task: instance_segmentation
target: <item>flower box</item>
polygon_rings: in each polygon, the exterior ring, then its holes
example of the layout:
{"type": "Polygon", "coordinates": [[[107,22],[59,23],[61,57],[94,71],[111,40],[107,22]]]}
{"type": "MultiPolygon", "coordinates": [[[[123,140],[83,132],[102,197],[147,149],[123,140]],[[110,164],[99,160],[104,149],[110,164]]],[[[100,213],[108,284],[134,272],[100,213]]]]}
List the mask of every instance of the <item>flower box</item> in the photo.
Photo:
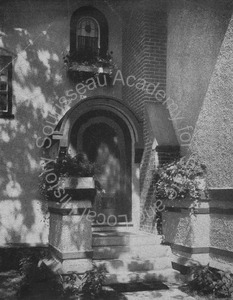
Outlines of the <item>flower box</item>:
{"type": "Polygon", "coordinates": [[[69,177],[61,177],[59,180],[59,185],[61,188],[70,189],[95,189],[95,183],[93,177],[76,177],[73,176],[69,177]]]}
{"type": "Polygon", "coordinates": [[[111,54],[109,53],[104,57],[97,56],[89,59],[81,57],[76,54],[72,56],[69,52],[65,54],[64,53],[63,58],[64,62],[67,68],[68,74],[71,80],[77,82],[84,82],[90,78],[98,79],[97,83],[103,79],[102,76],[105,75],[107,79],[107,84],[109,85],[111,81],[110,80],[111,75],[112,77],[113,72],[116,68],[116,64],[113,62],[111,54]]]}
{"type": "Polygon", "coordinates": [[[66,193],[71,197],[72,197],[72,200],[91,200],[92,204],[94,202],[96,194],[95,182],[93,178],[94,177],[76,177],[73,176],[69,177],[61,177],[59,180],[58,187],[61,189],[65,189],[66,193]]]}
{"type": "Polygon", "coordinates": [[[81,72],[90,73],[90,75],[95,76],[99,76],[97,75],[104,74],[111,75],[113,72],[114,68],[108,67],[104,67],[96,65],[86,65],[75,62],[71,62],[68,67],[68,71],[71,72],[81,72]]]}
{"type": "Polygon", "coordinates": [[[46,165],[46,168],[51,170],[56,175],[54,175],[57,179],[57,181],[52,183],[45,178],[49,178],[47,172],[44,172],[41,178],[40,190],[45,199],[51,201],[59,201],[64,198],[66,194],[72,198],[72,200],[90,200],[93,202],[95,198],[97,190],[100,191],[102,190],[101,186],[96,183],[98,182],[94,180],[95,169],[95,165],[89,161],[87,155],[84,153],[79,153],[73,157],[68,154],[64,155],[66,156],[59,157],[48,165],[46,165]]]}
{"type": "Polygon", "coordinates": [[[76,62],[72,62],[72,64],[71,62],[68,68],[71,71],[86,72],[95,73],[97,70],[97,68],[91,65],[86,65],[80,64],[76,62]]]}

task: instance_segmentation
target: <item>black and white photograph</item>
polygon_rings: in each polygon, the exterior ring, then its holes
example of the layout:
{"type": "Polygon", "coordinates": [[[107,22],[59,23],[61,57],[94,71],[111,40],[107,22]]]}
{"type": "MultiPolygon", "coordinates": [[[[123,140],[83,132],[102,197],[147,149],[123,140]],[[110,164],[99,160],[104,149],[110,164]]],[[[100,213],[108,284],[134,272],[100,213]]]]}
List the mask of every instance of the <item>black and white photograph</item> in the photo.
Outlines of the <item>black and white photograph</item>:
{"type": "Polygon", "coordinates": [[[192,300],[233,299],[233,0],[0,0],[0,300],[153,300],[192,300]]]}

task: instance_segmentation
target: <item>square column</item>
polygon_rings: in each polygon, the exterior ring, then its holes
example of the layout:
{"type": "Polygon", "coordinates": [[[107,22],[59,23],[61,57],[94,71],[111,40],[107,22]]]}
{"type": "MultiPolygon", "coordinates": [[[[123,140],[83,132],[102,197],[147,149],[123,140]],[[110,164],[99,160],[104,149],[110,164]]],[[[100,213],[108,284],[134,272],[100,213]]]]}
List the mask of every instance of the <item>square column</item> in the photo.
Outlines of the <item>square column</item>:
{"type": "Polygon", "coordinates": [[[49,202],[50,221],[49,244],[53,258],[56,262],[56,271],[62,274],[66,274],[68,272],[74,271],[81,274],[92,268],[92,258],[93,254],[92,245],[92,237],[91,218],[86,218],[92,206],[91,200],[72,200],[66,203],[52,202],[49,202]]]}

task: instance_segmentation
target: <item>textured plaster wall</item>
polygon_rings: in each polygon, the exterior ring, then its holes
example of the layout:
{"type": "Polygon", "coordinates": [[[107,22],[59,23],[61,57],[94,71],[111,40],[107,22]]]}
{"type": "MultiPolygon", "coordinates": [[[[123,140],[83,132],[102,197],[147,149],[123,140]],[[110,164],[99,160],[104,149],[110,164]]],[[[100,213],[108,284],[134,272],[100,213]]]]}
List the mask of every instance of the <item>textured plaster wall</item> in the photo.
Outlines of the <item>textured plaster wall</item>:
{"type": "MultiPolygon", "coordinates": [[[[190,151],[198,153],[202,160],[207,165],[208,183],[209,187],[220,188],[223,192],[211,192],[209,206],[214,208],[210,214],[200,214],[193,220],[188,214],[172,213],[165,213],[165,235],[170,242],[192,247],[210,247],[223,250],[233,251],[232,226],[232,215],[227,213],[227,209],[232,207],[232,196],[228,197],[233,185],[233,155],[232,151],[233,145],[232,131],[233,117],[233,90],[232,86],[233,70],[232,64],[233,58],[233,22],[231,18],[232,8],[229,1],[172,1],[169,6],[168,27],[167,68],[167,96],[172,98],[178,107],[174,112],[174,105],[170,109],[177,135],[182,145],[181,136],[182,128],[190,127],[184,130],[193,138],[188,146],[182,146],[182,155],[190,151]],[[219,209],[221,213],[212,213],[219,209]]],[[[228,253],[220,252],[220,256],[212,253],[208,258],[212,265],[223,269],[230,261],[228,253]]],[[[175,205],[182,206],[179,202],[175,205]]]]}
{"type": "Polygon", "coordinates": [[[233,239],[232,235],[233,229],[233,222],[232,217],[231,215],[213,214],[211,216],[211,237],[210,235],[211,246],[220,249],[228,250],[229,251],[233,251],[233,239]]]}
{"type": "Polygon", "coordinates": [[[233,87],[232,83],[233,73],[233,17],[230,22],[224,39],[220,51],[201,110],[196,125],[193,141],[191,147],[194,151],[198,152],[207,165],[209,174],[209,185],[216,187],[233,187],[233,151],[232,153],[233,145],[233,87]]]}
{"type": "Polygon", "coordinates": [[[228,189],[220,191],[211,190],[211,196],[210,207],[218,208],[221,212],[221,208],[226,214],[220,213],[214,213],[210,215],[210,229],[211,227],[210,236],[210,245],[215,248],[220,249],[231,251],[233,252],[233,234],[232,236],[233,228],[233,219],[232,215],[227,213],[228,211],[233,209],[233,193],[232,189],[228,189]]]}
{"type": "MultiPolygon", "coordinates": [[[[104,13],[108,21],[109,27],[109,50],[114,51],[114,60],[121,69],[122,44],[121,37],[122,26],[120,20],[111,7],[102,1],[10,1],[0,6],[5,20],[1,20],[1,30],[4,34],[0,38],[0,47],[6,48],[14,53],[13,72],[13,112],[15,116],[14,120],[0,119],[0,229],[0,243],[14,242],[43,243],[47,242],[48,236],[48,227],[41,210],[40,196],[38,192],[38,179],[41,150],[36,145],[36,138],[41,137],[39,144],[41,145],[46,134],[50,134],[52,130],[48,128],[43,132],[44,125],[49,125],[46,121],[54,122],[47,114],[58,112],[58,121],[64,114],[66,110],[61,110],[56,106],[60,97],[64,96],[67,90],[74,89],[75,85],[69,82],[63,63],[62,52],[69,48],[69,27],[71,14],[81,6],[91,4],[104,13]]],[[[121,86],[116,86],[109,88],[96,89],[85,95],[109,95],[121,98],[121,86]]],[[[75,105],[76,101],[73,101],[70,106],[75,105]]]]}
{"type": "MultiPolygon", "coordinates": [[[[216,9],[202,2],[190,1],[171,1],[168,14],[168,31],[167,62],[167,95],[174,99],[185,118],[182,123],[189,125],[194,125],[198,117],[216,61],[225,32],[228,24],[228,20],[221,10],[216,7],[216,9]]],[[[178,127],[178,122],[175,122],[176,127],[178,127]]]]}
{"type": "MultiPolygon", "coordinates": [[[[233,252],[233,238],[232,234],[233,230],[233,220],[232,215],[224,214],[210,214],[210,229],[211,227],[210,236],[210,244],[212,248],[223,250],[223,253],[210,253],[210,259],[211,265],[217,268],[222,269],[226,269],[230,268],[232,273],[233,269],[233,264],[232,257],[228,254],[233,252]],[[228,251],[225,255],[224,251],[228,251]]],[[[224,204],[225,208],[232,208],[232,201],[224,204]]]]}
{"type": "MultiPolygon", "coordinates": [[[[232,50],[230,40],[226,43],[225,48],[219,58],[219,53],[229,22],[232,9],[223,1],[219,2],[215,1],[172,1],[169,7],[168,26],[167,67],[167,96],[172,98],[179,108],[174,112],[171,106],[170,111],[173,116],[173,121],[179,140],[182,128],[192,126],[185,131],[191,135],[195,134],[195,139],[190,149],[199,152],[206,163],[210,173],[210,184],[214,186],[228,186],[232,185],[232,180],[230,177],[230,168],[232,168],[232,154],[230,153],[231,141],[231,134],[230,124],[232,116],[229,111],[224,111],[224,108],[230,108],[232,96],[230,83],[232,76],[230,63],[232,50]],[[179,113],[179,119],[175,117],[179,113]]],[[[188,153],[188,147],[184,146],[182,149],[183,154],[188,153]]],[[[231,37],[231,31],[227,34],[231,37]]]]}

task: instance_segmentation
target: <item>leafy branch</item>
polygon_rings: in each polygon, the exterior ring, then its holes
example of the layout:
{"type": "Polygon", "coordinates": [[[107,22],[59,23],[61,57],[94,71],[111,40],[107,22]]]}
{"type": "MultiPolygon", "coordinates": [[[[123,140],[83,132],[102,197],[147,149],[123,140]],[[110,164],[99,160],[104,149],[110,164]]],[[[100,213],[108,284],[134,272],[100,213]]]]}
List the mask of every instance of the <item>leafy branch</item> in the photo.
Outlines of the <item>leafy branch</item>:
{"type": "Polygon", "coordinates": [[[193,200],[200,200],[203,194],[206,190],[206,166],[196,157],[192,157],[192,159],[183,158],[175,161],[171,163],[166,163],[161,166],[156,170],[154,174],[155,190],[155,195],[157,199],[168,199],[172,200],[176,198],[185,198],[187,197],[193,200]]]}

